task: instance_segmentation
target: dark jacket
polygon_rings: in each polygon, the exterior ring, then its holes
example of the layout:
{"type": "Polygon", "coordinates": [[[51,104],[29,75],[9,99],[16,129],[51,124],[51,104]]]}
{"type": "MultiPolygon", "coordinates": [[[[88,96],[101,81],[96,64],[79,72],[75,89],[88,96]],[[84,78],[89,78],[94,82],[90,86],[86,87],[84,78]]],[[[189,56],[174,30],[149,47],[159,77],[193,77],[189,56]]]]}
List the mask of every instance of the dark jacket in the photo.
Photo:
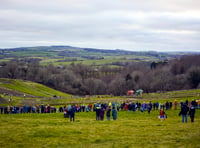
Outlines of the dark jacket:
{"type": "Polygon", "coordinates": [[[180,115],[187,115],[188,111],[189,111],[189,107],[185,104],[183,104],[181,108],[181,110],[179,114],[180,115]]]}
{"type": "Polygon", "coordinates": [[[111,108],[110,110],[109,108],[106,112],[106,116],[109,117],[110,117],[111,108]]]}
{"type": "Polygon", "coordinates": [[[190,107],[189,114],[191,117],[194,117],[195,113],[195,107],[191,106],[193,107],[190,107]]]}
{"type": "Polygon", "coordinates": [[[104,115],[104,109],[103,106],[100,110],[100,115],[99,113],[100,117],[102,117],[103,119],[104,115]]]}
{"type": "Polygon", "coordinates": [[[74,116],[76,111],[76,110],[75,106],[72,106],[69,112],[70,116],[74,116]]]}

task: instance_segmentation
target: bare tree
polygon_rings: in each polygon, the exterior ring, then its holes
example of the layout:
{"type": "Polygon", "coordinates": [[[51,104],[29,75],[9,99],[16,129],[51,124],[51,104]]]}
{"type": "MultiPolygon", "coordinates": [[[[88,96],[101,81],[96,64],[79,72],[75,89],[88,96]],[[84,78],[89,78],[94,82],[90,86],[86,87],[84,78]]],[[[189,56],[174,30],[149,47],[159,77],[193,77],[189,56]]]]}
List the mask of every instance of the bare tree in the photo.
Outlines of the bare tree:
{"type": "Polygon", "coordinates": [[[191,87],[193,88],[197,88],[199,86],[200,82],[200,67],[198,67],[194,66],[190,68],[188,72],[188,79],[191,87]]]}

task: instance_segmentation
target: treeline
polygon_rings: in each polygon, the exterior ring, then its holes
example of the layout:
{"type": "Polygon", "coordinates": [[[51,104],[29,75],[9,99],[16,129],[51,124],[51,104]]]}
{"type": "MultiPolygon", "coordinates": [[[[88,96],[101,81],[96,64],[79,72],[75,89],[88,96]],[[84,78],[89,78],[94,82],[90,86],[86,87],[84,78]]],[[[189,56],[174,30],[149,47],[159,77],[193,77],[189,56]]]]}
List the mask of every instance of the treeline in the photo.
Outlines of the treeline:
{"type": "Polygon", "coordinates": [[[45,66],[41,66],[38,59],[32,59],[28,58],[22,59],[16,59],[8,62],[4,62],[0,64],[0,77],[5,78],[16,79],[20,79],[27,80],[43,84],[52,88],[68,93],[76,95],[101,95],[105,94],[120,95],[126,95],[127,90],[134,89],[143,89],[145,93],[152,92],[160,92],[177,90],[188,89],[200,88],[200,55],[188,56],[183,56],[177,59],[172,60],[168,61],[154,62],[144,62],[126,63],[126,65],[122,67],[112,67],[106,66],[96,67],[79,64],[72,64],[68,66],[55,66],[51,65],[45,66]]]}

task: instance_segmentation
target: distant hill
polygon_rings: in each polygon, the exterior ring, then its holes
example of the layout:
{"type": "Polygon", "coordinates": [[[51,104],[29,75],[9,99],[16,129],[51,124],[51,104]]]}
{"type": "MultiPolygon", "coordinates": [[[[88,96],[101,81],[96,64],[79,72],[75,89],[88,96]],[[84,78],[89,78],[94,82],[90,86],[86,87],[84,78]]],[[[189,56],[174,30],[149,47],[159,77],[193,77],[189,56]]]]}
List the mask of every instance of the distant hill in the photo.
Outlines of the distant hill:
{"type": "Polygon", "coordinates": [[[164,61],[180,57],[184,55],[189,55],[200,54],[200,52],[159,52],[152,51],[142,52],[131,51],[118,49],[113,50],[107,49],[84,48],[69,46],[38,46],[36,47],[24,47],[16,48],[0,49],[0,63],[18,59],[26,58],[27,63],[28,62],[39,61],[41,65],[47,65],[52,64],[58,66],[64,66],[74,64],[80,64],[94,66],[104,66],[106,65],[112,67],[123,67],[136,62],[145,62],[164,61]],[[32,59],[31,61],[28,59],[32,59]]]}
{"type": "Polygon", "coordinates": [[[0,49],[0,56],[1,58],[6,57],[31,57],[35,56],[44,57],[57,57],[61,56],[72,57],[87,57],[89,58],[94,57],[115,56],[133,55],[136,56],[143,56],[154,57],[159,59],[163,59],[180,56],[186,54],[199,54],[199,53],[179,52],[169,52],[171,53],[163,52],[154,52],[156,51],[141,52],[131,51],[118,49],[114,50],[105,49],[85,48],[76,47],[68,46],[38,46],[36,47],[26,47],[16,48],[0,49]]]}

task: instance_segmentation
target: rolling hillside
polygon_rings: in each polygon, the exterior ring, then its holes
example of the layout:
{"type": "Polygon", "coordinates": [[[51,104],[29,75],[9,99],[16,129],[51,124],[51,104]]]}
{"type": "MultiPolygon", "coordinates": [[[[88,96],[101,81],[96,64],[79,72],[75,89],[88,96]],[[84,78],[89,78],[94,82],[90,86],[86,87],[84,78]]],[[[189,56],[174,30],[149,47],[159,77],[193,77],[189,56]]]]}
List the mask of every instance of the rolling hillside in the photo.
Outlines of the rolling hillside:
{"type": "Polygon", "coordinates": [[[28,81],[19,80],[13,79],[8,79],[0,78],[0,93],[5,95],[5,94],[9,95],[23,97],[21,96],[34,97],[32,98],[40,97],[38,98],[44,97],[51,98],[55,96],[64,97],[68,97],[71,95],[55,90],[40,84],[28,81]]]}

